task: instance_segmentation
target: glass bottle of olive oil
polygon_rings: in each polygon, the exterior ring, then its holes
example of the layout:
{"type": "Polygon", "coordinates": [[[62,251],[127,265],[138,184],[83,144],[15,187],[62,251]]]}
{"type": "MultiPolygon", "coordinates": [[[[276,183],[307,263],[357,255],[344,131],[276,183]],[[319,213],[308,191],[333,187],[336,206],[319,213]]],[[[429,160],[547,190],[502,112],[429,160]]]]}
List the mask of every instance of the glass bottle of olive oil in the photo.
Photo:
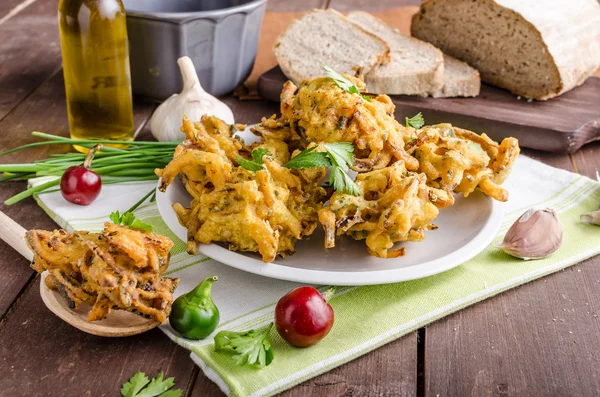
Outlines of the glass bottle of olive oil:
{"type": "MultiPolygon", "coordinates": [[[[58,10],[64,74],[70,131],[71,137],[75,139],[90,139],[95,138],[127,141],[133,139],[134,129],[127,32],[124,6],[121,0],[60,0],[58,10]]],[[[86,150],[77,146],[77,150],[86,150]]]]}

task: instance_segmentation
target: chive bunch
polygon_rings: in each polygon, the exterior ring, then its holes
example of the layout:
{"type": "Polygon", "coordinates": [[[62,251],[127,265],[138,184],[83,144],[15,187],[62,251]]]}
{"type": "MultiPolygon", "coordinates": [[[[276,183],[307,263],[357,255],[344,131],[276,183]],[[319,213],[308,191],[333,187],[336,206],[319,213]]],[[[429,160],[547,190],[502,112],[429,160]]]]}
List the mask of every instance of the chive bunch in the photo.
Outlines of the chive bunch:
{"type": "MultiPolygon", "coordinates": [[[[102,176],[102,184],[108,184],[152,180],[159,179],[154,173],[155,168],[164,168],[173,157],[175,148],[179,143],[173,142],[125,141],[97,140],[77,140],[33,131],[32,136],[46,140],[21,146],[0,154],[2,156],[21,150],[33,147],[56,144],[76,145],[90,149],[97,144],[123,145],[127,148],[117,148],[104,146],[100,152],[96,153],[91,169],[102,176]]],[[[0,164],[0,173],[3,173],[0,182],[10,180],[25,180],[42,176],[53,176],[57,178],[26,190],[4,201],[6,205],[11,205],[35,194],[57,191],[61,176],[68,167],[81,165],[86,157],[84,153],[70,153],[52,154],[46,159],[38,160],[29,164],[0,164]]]]}

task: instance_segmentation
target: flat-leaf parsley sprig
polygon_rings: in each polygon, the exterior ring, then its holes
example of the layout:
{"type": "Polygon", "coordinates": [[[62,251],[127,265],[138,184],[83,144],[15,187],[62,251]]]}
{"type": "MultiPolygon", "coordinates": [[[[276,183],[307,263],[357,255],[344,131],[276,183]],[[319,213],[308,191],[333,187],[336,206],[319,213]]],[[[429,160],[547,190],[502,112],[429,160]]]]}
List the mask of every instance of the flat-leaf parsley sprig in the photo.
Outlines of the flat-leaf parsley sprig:
{"type": "Polygon", "coordinates": [[[253,329],[245,332],[221,331],[214,337],[214,343],[215,351],[221,351],[230,352],[236,365],[241,366],[247,366],[261,368],[269,365],[274,360],[274,353],[268,336],[273,326],[273,322],[267,326],[258,330],[253,329]]]}
{"type": "Polygon", "coordinates": [[[116,212],[111,213],[109,217],[112,222],[118,225],[122,225],[141,230],[147,231],[151,231],[153,230],[152,226],[136,218],[132,212],[126,212],[121,215],[118,211],[114,211],[116,212]]]}
{"type": "Polygon", "coordinates": [[[416,129],[419,129],[424,126],[425,122],[421,112],[420,112],[411,118],[405,117],[406,124],[406,128],[410,126],[416,129]]]}
{"type": "Polygon", "coordinates": [[[357,86],[345,77],[334,70],[330,67],[324,64],[321,65],[325,71],[325,76],[334,80],[335,83],[341,88],[347,92],[361,96],[364,100],[371,101],[370,97],[362,94],[357,86]]]}
{"type": "Polygon", "coordinates": [[[326,152],[316,152],[317,146],[313,146],[304,150],[289,161],[283,165],[287,168],[294,169],[298,169],[316,167],[327,167],[331,166],[331,163],[326,152]]]}
{"type": "MultiPolygon", "coordinates": [[[[317,146],[313,146],[304,150],[282,166],[291,169],[300,169],[316,167],[331,167],[329,184],[338,192],[351,194],[357,196],[361,194],[359,188],[347,173],[354,163],[354,147],[352,143],[346,142],[322,144],[327,152],[316,152],[317,146]]],[[[252,152],[252,159],[245,159],[239,156],[235,159],[241,167],[253,172],[259,171],[263,169],[263,156],[273,156],[267,150],[260,148],[252,152]]]]}
{"type": "Polygon", "coordinates": [[[129,381],[123,384],[120,392],[123,397],[182,397],[182,389],[172,389],[175,384],[174,378],[172,377],[165,379],[163,373],[161,373],[151,380],[142,372],[136,372],[129,380],[129,381]]]}
{"type": "Polygon", "coordinates": [[[333,186],[335,190],[341,193],[347,193],[356,196],[361,195],[360,190],[356,184],[347,173],[349,169],[354,163],[354,148],[351,143],[343,142],[341,143],[332,143],[324,144],[325,149],[332,164],[329,183],[333,186]]]}
{"type": "Polygon", "coordinates": [[[155,189],[153,189],[149,192],[130,208],[121,215],[118,210],[113,212],[109,215],[110,220],[114,223],[118,225],[122,225],[141,230],[147,231],[151,231],[153,230],[152,226],[136,218],[133,212],[147,199],[152,196],[151,203],[156,192],[155,189]]]}
{"type": "Polygon", "coordinates": [[[272,154],[267,150],[263,148],[260,148],[253,150],[251,154],[252,158],[251,160],[242,158],[241,156],[236,156],[236,160],[239,165],[247,170],[255,172],[263,169],[264,160],[263,159],[264,156],[272,156],[272,154]]]}
{"type": "Polygon", "coordinates": [[[331,170],[329,183],[338,192],[351,194],[357,196],[361,194],[359,188],[347,173],[350,168],[354,163],[354,147],[352,143],[346,142],[339,142],[337,143],[330,143],[322,144],[327,153],[314,151],[316,146],[305,149],[287,163],[283,165],[288,168],[294,168],[298,169],[316,167],[331,166],[331,170]]]}

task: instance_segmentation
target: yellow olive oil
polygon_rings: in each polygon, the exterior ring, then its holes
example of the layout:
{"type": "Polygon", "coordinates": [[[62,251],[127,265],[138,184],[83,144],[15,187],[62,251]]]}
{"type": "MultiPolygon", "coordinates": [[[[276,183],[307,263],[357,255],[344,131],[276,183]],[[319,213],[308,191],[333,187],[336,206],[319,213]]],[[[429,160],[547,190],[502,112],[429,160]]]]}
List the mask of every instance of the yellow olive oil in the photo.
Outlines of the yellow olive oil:
{"type": "MultiPolygon", "coordinates": [[[[60,0],[58,10],[64,74],[70,133],[73,139],[106,139],[127,141],[133,139],[134,129],[128,45],[125,11],[121,0],[60,0]]],[[[86,150],[77,146],[77,150],[86,150]]]]}

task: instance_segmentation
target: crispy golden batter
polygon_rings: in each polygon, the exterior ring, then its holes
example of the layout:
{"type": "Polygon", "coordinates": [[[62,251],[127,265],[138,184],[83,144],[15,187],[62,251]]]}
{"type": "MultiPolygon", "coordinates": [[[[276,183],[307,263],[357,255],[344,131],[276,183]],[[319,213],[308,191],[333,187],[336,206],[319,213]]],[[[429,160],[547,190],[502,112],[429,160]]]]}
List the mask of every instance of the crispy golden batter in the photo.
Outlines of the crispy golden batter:
{"type": "Polygon", "coordinates": [[[407,151],[415,156],[419,163],[419,171],[425,174],[430,185],[451,192],[463,193],[466,197],[477,188],[486,194],[500,201],[508,201],[508,192],[500,186],[509,174],[516,158],[520,151],[517,139],[513,138],[506,138],[499,144],[490,139],[486,134],[479,135],[470,131],[454,127],[449,124],[439,124],[432,126],[425,127],[418,131],[414,139],[407,144],[407,151]]]}
{"type": "Polygon", "coordinates": [[[195,253],[197,242],[207,244],[214,242],[226,243],[231,250],[259,252],[264,261],[273,261],[277,255],[284,257],[294,253],[296,241],[311,234],[317,225],[318,212],[327,192],[318,184],[325,175],[325,169],[307,170],[292,170],[281,166],[291,158],[288,147],[284,141],[268,136],[258,143],[247,147],[231,135],[226,135],[231,127],[204,116],[200,123],[192,124],[184,121],[184,130],[193,130],[201,133],[186,133],[187,139],[176,152],[175,157],[164,170],[156,170],[162,178],[161,190],[166,189],[176,175],[182,175],[186,188],[193,198],[188,209],[178,202],[174,207],[180,222],[188,231],[188,253],[195,253]],[[235,156],[249,157],[248,153],[257,148],[267,149],[271,155],[263,157],[264,165],[262,170],[252,172],[238,166],[235,156]]]}
{"type": "MultiPolygon", "coordinates": [[[[395,107],[388,95],[379,95],[368,100],[358,95],[344,91],[330,78],[323,77],[304,81],[297,88],[290,80],[285,84],[281,99],[281,107],[282,119],[288,121],[291,129],[307,142],[321,143],[338,142],[350,142],[354,144],[356,160],[353,169],[358,172],[365,172],[386,167],[394,160],[403,160],[408,170],[417,170],[418,162],[404,151],[405,141],[411,131],[398,123],[394,118],[395,107]]],[[[364,83],[359,79],[346,75],[345,76],[360,88],[364,88],[364,83]]]]}
{"type": "Polygon", "coordinates": [[[334,193],[328,206],[319,211],[319,219],[325,230],[325,248],[335,247],[335,235],[348,235],[357,240],[365,239],[369,254],[384,258],[391,258],[404,255],[404,248],[392,249],[395,242],[406,241],[423,241],[424,231],[436,228],[431,222],[437,217],[439,209],[454,203],[453,196],[444,191],[426,186],[425,175],[407,171],[402,162],[396,162],[390,167],[358,175],[355,181],[362,192],[362,196],[334,193]]]}
{"type": "MultiPolygon", "coordinates": [[[[264,261],[272,261],[279,255],[284,257],[293,253],[296,241],[313,233],[318,218],[326,230],[326,247],[334,247],[336,235],[348,235],[358,240],[365,240],[370,254],[385,258],[401,256],[403,249],[393,249],[394,243],[404,241],[422,241],[425,230],[432,229],[438,210],[454,203],[454,192],[466,195],[478,189],[496,199],[506,201],[508,194],[500,185],[507,177],[519,151],[517,139],[507,137],[500,145],[486,136],[444,124],[416,129],[402,125],[394,119],[395,106],[388,95],[365,96],[343,90],[332,78],[322,77],[301,82],[299,88],[288,80],[281,94],[281,117],[265,118],[250,130],[261,140],[248,146],[233,135],[240,126],[231,126],[216,118],[205,116],[196,124],[184,118],[182,129],[187,139],[176,149],[174,158],[164,170],[157,170],[163,192],[178,174],[193,198],[188,209],[182,204],[173,205],[179,220],[188,230],[188,253],[195,253],[197,243],[226,243],[230,249],[260,253],[264,261]],[[361,197],[337,193],[330,197],[321,185],[326,173],[325,168],[287,169],[283,165],[304,149],[316,146],[319,152],[326,151],[324,143],[351,142],[354,146],[356,181],[362,193],[361,197]],[[264,165],[260,171],[249,171],[238,165],[236,158],[250,159],[252,150],[265,149],[271,154],[263,157],[264,165]]],[[[364,82],[346,75],[359,89],[364,90],[364,82]]]]}
{"type": "Polygon", "coordinates": [[[93,306],[88,315],[88,322],[103,319],[113,308],[126,310],[164,323],[170,312],[173,299],[172,295],[180,279],[175,278],[160,278],[168,266],[169,252],[174,244],[166,237],[153,233],[116,225],[106,222],[104,231],[100,233],[77,232],[69,233],[64,230],[47,231],[39,230],[27,231],[26,240],[30,248],[34,253],[32,268],[38,272],[49,271],[46,284],[49,288],[59,290],[68,300],[71,307],[76,308],[83,302],[93,306]]]}
{"type": "Polygon", "coordinates": [[[282,117],[276,119],[276,115],[273,115],[269,118],[263,117],[260,123],[250,129],[254,134],[264,139],[272,139],[284,142],[288,145],[290,151],[303,147],[302,139],[290,126],[290,122],[282,117]]]}

